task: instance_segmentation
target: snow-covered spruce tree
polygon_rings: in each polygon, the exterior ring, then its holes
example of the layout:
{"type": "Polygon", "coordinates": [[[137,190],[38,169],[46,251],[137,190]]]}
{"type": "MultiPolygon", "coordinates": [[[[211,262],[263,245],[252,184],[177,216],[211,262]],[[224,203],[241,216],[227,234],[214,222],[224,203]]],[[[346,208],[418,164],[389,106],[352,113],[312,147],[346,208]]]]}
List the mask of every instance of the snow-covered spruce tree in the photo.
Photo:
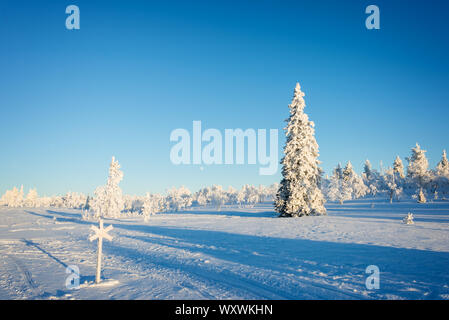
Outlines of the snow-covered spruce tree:
{"type": "Polygon", "coordinates": [[[119,186],[119,182],[123,179],[123,173],[120,169],[119,161],[116,161],[114,155],[110,164],[109,171],[108,179],[106,185],[97,187],[95,191],[94,190],[95,196],[92,201],[91,207],[94,212],[94,216],[97,218],[104,217],[119,217],[121,212],[124,208],[124,203],[123,199],[122,192],[119,186]]]}
{"type": "Polygon", "coordinates": [[[368,188],[368,192],[374,196],[376,196],[377,192],[379,191],[380,185],[379,178],[380,180],[380,175],[377,171],[377,170],[372,169],[372,167],[370,162],[367,158],[364,165],[364,169],[362,174],[362,178],[364,183],[368,188]]]}
{"type": "Polygon", "coordinates": [[[275,206],[275,210],[279,213],[281,217],[298,217],[302,216],[326,214],[326,210],[324,206],[325,201],[322,193],[320,189],[320,183],[322,171],[319,167],[319,162],[318,158],[319,154],[318,145],[314,136],[314,123],[308,119],[307,115],[304,111],[305,106],[304,95],[298,82],[294,91],[293,102],[289,105],[290,113],[286,129],[285,127],[287,140],[284,149],[284,156],[282,160],[282,172],[283,178],[276,197],[275,206]]]}
{"type": "Polygon", "coordinates": [[[415,148],[412,148],[412,153],[411,157],[407,158],[409,163],[407,169],[407,177],[412,185],[412,188],[416,186],[416,187],[423,188],[428,181],[429,175],[428,170],[428,161],[425,155],[426,151],[421,149],[417,142],[415,148]]]}
{"type": "Polygon", "coordinates": [[[403,179],[405,178],[404,171],[404,167],[402,161],[399,156],[397,156],[394,161],[393,166],[393,170],[396,177],[396,178],[403,179]]]}
{"type": "Polygon", "coordinates": [[[327,198],[331,201],[338,201],[341,205],[345,199],[344,199],[342,190],[343,188],[343,175],[342,170],[340,164],[338,164],[338,166],[333,170],[333,174],[330,179],[326,192],[327,198]]]}
{"type": "Polygon", "coordinates": [[[344,196],[345,200],[353,199],[357,199],[365,196],[369,191],[368,187],[364,184],[363,180],[354,170],[352,165],[349,160],[343,171],[343,193],[348,193],[348,196],[344,196]]]}
{"type": "Polygon", "coordinates": [[[440,161],[437,165],[434,171],[433,180],[433,184],[435,188],[434,193],[436,201],[439,195],[442,199],[446,199],[449,194],[449,165],[446,154],[446,151],[444,150],[440,161]]]}
{"type": "Polygon", "coordinates": [[[446,153],[446,150],[443,150],[442,158],[441,159],[438,163],[436,167],[436,174],[444,177],[449,178],[449,164],[446,153]]]}
{"type": "Polygon", "coordinates": [[[372,170],[372,166],[369,160],[367,158],[365,161],[364,167],[363,176],[367,181],[371,180],[373,175],[372,170]]]}

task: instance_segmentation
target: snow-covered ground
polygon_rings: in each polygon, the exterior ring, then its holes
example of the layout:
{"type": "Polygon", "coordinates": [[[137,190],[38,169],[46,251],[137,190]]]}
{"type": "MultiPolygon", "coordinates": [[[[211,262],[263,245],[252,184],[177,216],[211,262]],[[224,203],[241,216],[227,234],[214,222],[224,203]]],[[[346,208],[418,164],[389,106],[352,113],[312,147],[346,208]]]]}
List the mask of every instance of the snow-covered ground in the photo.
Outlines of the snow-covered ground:
{"type": "Polygon", "coordinates": [[[106,219],[105,225],[113,224],[113,242],[104,241],[103,276],[109,280],[118,280],[107,286],[82,285],[78,290],[66,289],[67,265],[76,265],[80,269],[81,283],[94,281],[96,254],[96,242],[89,242],[90,226],[97,223],[81,220],[81,211],[49,208],[0,209],[0,299],[449,299],[449,201],[423,204],[407,201],[390,204],[383,200],[364,199],[342,204],[327,204],[328,216],[296,218],[277,218],[270,203],[250,208],[226,207],[221,210],[198,208],[179,213],[158,214],[145,223],[142,218],[106,219]],[[364,284],[368,275],[365,271],[370,264],[380,268],[380,289],[368,290],[364,284]],[[410,210],[415,216],[415,225],[405,225],[401,221],[410,210]]]}

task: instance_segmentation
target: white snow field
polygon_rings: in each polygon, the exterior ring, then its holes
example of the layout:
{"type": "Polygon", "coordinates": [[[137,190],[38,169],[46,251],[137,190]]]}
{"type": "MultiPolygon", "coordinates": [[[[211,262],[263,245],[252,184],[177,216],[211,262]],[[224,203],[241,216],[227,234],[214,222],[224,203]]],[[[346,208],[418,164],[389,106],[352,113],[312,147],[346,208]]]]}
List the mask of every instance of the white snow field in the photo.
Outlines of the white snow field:
{"type": "Polygon", "coordinates": [[[145,223],[141,217],[113,219],[105,219],[105,227],[113,223],[113,242],[105,241],[103,245],[103,276],[108,282],[101,286],[91,285],[95,275],[96,242],[89,242],[90,226],[98,223],[81,220],[81,211],[50,208],[0,209],[0,299],[449,299],[449,202],[438,201],[424,204],[408,201],[390,204],[383,200],[363,199],[341,204],[327,203],[328,215],[298,218],[276,218],[272,204],[262,204],[252,208],[225,207],[220,210],[200,208],[182,212],[154,215],[145,223]],[[74,290],[66,288],[67,265],[78,265],[81,277],[81,288],[74,290]],[[368,265],[376,265],[380,270],[380,288],[368,290],[364,282],[369,275],[365,271],[368,265]],[[413,212],[415,224],[407,225],[401,222],[408,212],[413,212]]]}

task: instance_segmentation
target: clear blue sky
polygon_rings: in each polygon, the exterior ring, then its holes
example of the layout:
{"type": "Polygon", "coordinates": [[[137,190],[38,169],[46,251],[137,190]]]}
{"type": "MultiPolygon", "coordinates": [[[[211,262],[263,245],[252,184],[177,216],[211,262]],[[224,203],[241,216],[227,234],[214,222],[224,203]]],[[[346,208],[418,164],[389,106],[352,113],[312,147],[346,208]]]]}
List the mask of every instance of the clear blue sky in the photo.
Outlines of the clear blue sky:
{"type": "MultiPolygon", "coordinates": [[[[280,173],[273,176],[258,176],[258,165],[228,166],[175,166],[169,161],[170,132],[178,127],[191,130],[192,120],[201,120],[204,128],[283,128],[295,84],[298,80],[306,94],[306,111],[315,123],[323,168],[327,173],[339,162],[351,161],[359,173],[366,158],[377,168],[381,159],[386,167],[398,155],[405,161],[416,141],[425,149],[432,167],[438,162],[443,148],[449,148],[449,23],[447,19],[449,1],[217,1],[41,1],[1,0],[0,5],[0,193],[14,186],[36,187],[40,194],[55,194],[76,191],[91,193],[95,187],[105,183],[111,155],[115,155],[121,164],[125,175],[121,185],[125,193],[163,192],[168,187],[185,185],[193,190],[213,183],[238,187],[244,184],[269,184],[280,180],[280,173]],[[378,4],[381,14],[381,30],[365,29],[365,7],[370,4],[378,4]],[[81,30],[65,29],[65,7],[71,4],[79,5],[81,13],[81,30]]],[[[281,133],[279,147],[280,153],[285,141],[281,133]]]]}

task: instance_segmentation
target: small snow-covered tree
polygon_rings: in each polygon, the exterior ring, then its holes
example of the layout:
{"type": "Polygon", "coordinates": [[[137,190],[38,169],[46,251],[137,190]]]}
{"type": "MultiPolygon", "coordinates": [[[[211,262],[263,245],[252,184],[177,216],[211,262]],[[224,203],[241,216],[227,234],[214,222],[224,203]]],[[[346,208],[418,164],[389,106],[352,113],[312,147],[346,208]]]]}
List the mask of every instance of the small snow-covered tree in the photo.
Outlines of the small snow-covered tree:
{"type": "Polygon", "coordinates": [[[314,135],[315,131],[313,122],[309,120],[308,116],[304,111],[305,105],[304,94],[301,90],[299,83],[297,82],[292,102],[289,106],[290,112],[286,129],[285,127],[287,140],[284,150],[284,156],[282,160],[282,174],[283,178],[275,201],[275,210],[283,217],[295,217],[325,214],[326,210],[324,206],[325,201],[320,188],[320,183],[322,171],[319,167],[319,149],[314,135]]]}
{"type": "Polygon", "coordinates": [[[57,196],[52,196],[51,199],[50,206],[53,207],[60,208],[64,207],[64,203],[63,198],[64,197],[60,196],[55,195],[57,196]]]}
{"type": "Polygon", "coordinates": [[[79,209],[83,209],[86,203],[87,198],[84,194],[75,192],[68,192],[67,194],[62,197],[63,205],[64,207],[68,208],[79,209]]]}
{"type": "Polygon", "coordinates": [[[215,206],[217,210],[220,210],[223,205],[227,202],[227,195],[224,189],[219,185],[213,185],[211,189],[209,203],[210,201],[211,205],[215,206]]]}
{"type": "Polygon", "coordinates": [[[95,218],[104,217],[120,217],[121,212],[124,208],[124,203],[123,199],[122,192],[119,186],[120,181],[123,179],[123,173],[120,169],[120,165],[113,155],[110,165],[108,178],[106,186],[97,187],[94,193],[95,197],[93,198],[91,207],[95,213],[95,218]]]}
{"type": "Polygon", "coordinates": [[[352,165],[349,160],[343,171],[343,188],[342,192],[345,200],[354,199],[360,198],[365,196],[369,190],[367,186],[364,184],[363,180],[354,170],[352,165]]]}
{"type": "Polygon", "coordinates": [[[229,204],[236,204],[237,202],[237,196],[238,192],[234,187],[230,186],[229,186],[227,191],[226,192],[226,197],[229,204]]]}
{"type": "Polygon", "coordinates": [[[259,193],[257,188],[251,185],[246,184],[246,185],[243,186],[245,197],[245,203],[250,206],[252,207],[253,206],[257,203],[259,202],[259,193]]]}
{"type": "Polygon", "coordinates": [[[26,197],[24,202],[25,206],[30,207],[36,207],[39,205],[39,201],[38,194],[36,190],[37,189],[30,189],[26,197]]]}
{"type": "Polygon", "coordinates": [[[421,187],[417,195],[417,202],[420,203],[426,203],[426,198],[425,196],[422,188],[421,187]]]}
{"type": "Polygon", "coordinates": [[[404,171],[404,167],[402,161],[399,156],[397,156],[394,161],[393,166],[393,171],[396,176],[396,178],[400,179],[404,179],[405,178],[404,171]]]}
{"type": "Polygon", "coordinates": [[[197,192],[196,192],[194,197],[196,202],[199,206],[206,206],[208,202],[207,196],[205,190],[206,192],[206,188],[205,188],[203,189],[202,189],[197,192]]]}
{"type": "Polygon", "coordinates": [[[168,207],[169,210],[174,211],[179,211],[191,206],[192,205],[193,199],[190,190],[188,189],[183,186],[182,186],[178,189],[174,187],[168,190],[166,199],[168,207]]]}
{"type": "Polygon", "coordinates": [[[0,200],[0,202],[9,207],[14,207],[14,208],[23,206],[24,203],[23,198],[23,184],[20,189],[20,190],[14,186],[12,190],[7,190],[0,200]]]}
{"type": "Polygon", "coordinates": [[[159,194],[153,194],[147,193],[144,198],[142,208],[142,213],[144,217],[144,218],[146,222],[149,218],[151,216],[161,212],[164,211],[165,207],[165,200],[163,196],[159,194]]]}
{"type": "Polygon", "coordinates": [[[331,201],[337,201],[341,204],[343,204],[343,201],[348,200],[345,196],[347,197],[348,193],[344,194],[343,191],[343,173],[340,164],[338,164],[338,166],[334,169],[327,188],[326,191],[327,198],[331,201]]]}
{"type": "Polygon", "coordinates": [[[444,177],[449,178],[449,163],[446,154],[446,150],[443,150],[442,157],[440,161],[438,163],[436,167],[436,174],[444,177]]]}
{"type": "Polygon", "coordinates": [[[413,214],[409,212],[405,218],[403,219],[403,223],[410,225],[410,224],[414,224],[414,219],[413,214]]]}
{"type": "Polygon", "coordinates": [[[372,179],[373,174],[372,171],[372,166],[369,160],[367,158],[365,161],[363,175],[364,173],[364,176],[368,181],[372,179]]]}
{"type": "Polygon", "coordinates": [[[98,219],[102,217],[107,217],[108,215],[108,209],[109,203],[108,198],[108,194],[106,190],[106,185],[101,185],[103,186],[98,186],[94,191],[94,196],[91,202],[91,206],[90,207],[91,209],[94,213],[94,218],[98,219]]]}
{"type": "Polygon", "coordinates": [[[236,201],[240,208],[242,205],[245,201],[245,190],[243,186],[237,193],[236,197],[236,201]]]}
{"type": "Polygon", "coordinates": [[[397,180],[400,179],[396,172],[395,172],[393,168],[388,168],[382,177],[384,181],[384,185],[386,189],[390,199],[390,203],[392,203],[395,196],[399,202],[399,198],[402,193],[402,189],[403,188],[398,185],[397,180]]]}
{"type": "Polygon", "coordinates": [[[377,194],[380,188],[380,175],[377,170],[373,169],[369,160],[367,158],[364,165],[364,169],[362,175],[362,179],[364,183],[367,187],[368,189],[367,193],[368,192],[374,196],[377,194]]]}
{"type": "Polygon", "coordinates": [[[409,163],[407,169],[407,176],[411,183],[421,188],[425,187],[425,185],[428,181],[429,176],[428,169],[428,161],[425,155],[426,150],[422,150],[418,143],[416,143],[416,147],[412,148],[412,153],[411,157],[407,158],[409,163]]]}
{"type": "Polygon", "coordinates": [[[431,190],[434,194],[434,199],[437,200],[439,195],[444,200],[449,194],[449,163],[447,159],[446,152],[447,151],[443,150],[442,158],[438,163],[435,169],[431,173],[432,177],[431,178],[432,182],[431,183],[431,190]]]}

